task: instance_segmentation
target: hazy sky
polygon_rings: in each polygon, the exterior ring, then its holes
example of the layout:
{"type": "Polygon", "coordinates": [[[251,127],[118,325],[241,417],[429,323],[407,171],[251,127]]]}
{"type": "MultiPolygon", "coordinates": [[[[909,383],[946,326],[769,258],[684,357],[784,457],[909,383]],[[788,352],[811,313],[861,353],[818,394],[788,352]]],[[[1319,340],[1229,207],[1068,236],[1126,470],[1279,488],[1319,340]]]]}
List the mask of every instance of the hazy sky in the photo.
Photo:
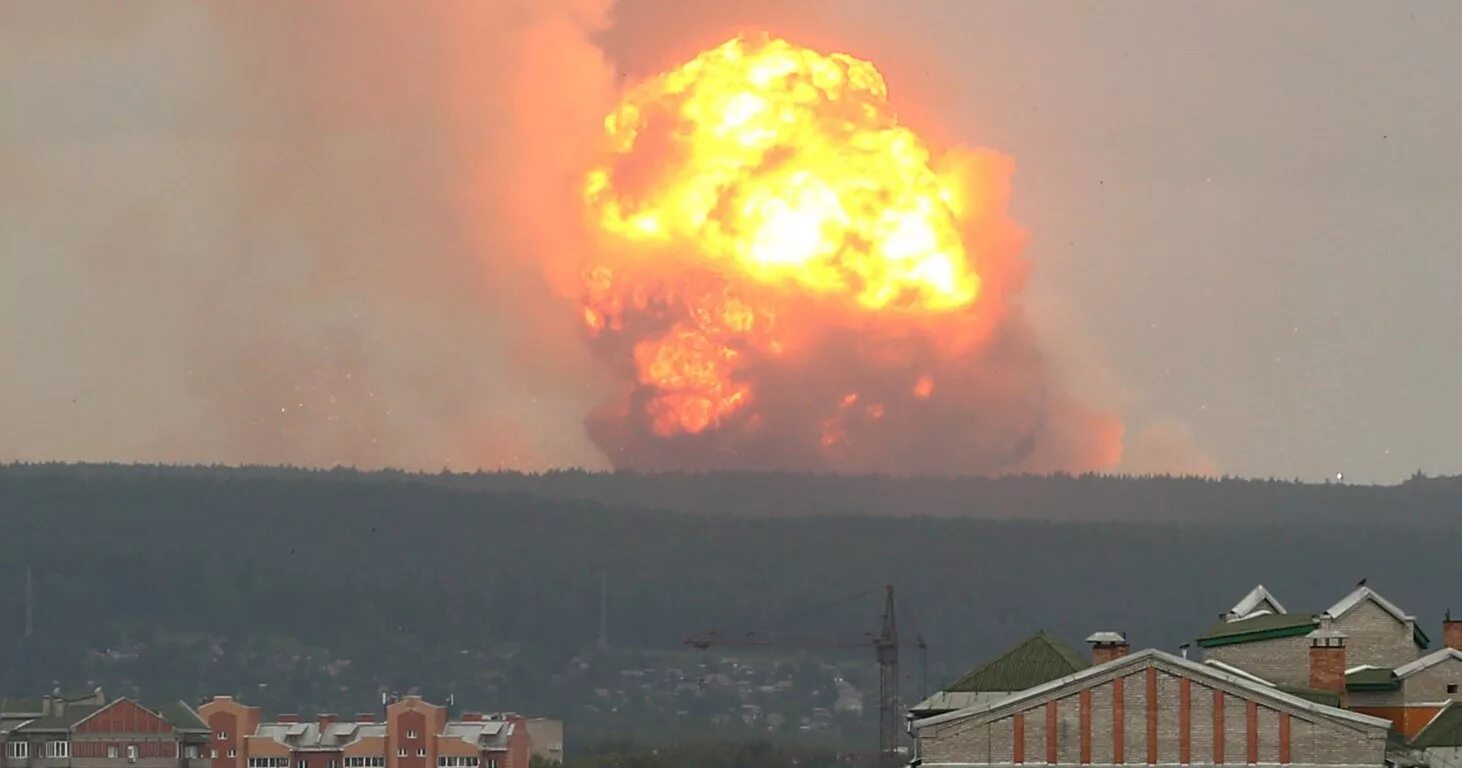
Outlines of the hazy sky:
{"type": "Polygon", "coordinates": [[[598,385],[587,357],[565,348],[547,359],[533,339],[557,332],[547,282],[533,270],[532,213],[510,217],[529,169],[571,165],[572,130],[557,144],[525,126],[589,124],[620,82],[655,71],[741,30],[757,28],[876,61],[906,119],[937,142],[990,146],[1015,158],[1013,215],[1028,231],[1032,277],[1025,299],[1074,391],[1118,408],[1143,450],[1204,454],[1221,471],[1243,475],[1395,481],[1415,471],[1462,474],[1462,358],[1452,347],[1461,329],[1462,109],[1453,81],[1462,68],[1462,7],[1452,2],[788,2],[685,3],[660,0],[464,3],[428,11],[393,3],[263,3],[241,11],[194,4],[7,2],[0,10],[0,460],[89,459],[493,466],[601,463],[578,424],[598,385]]]}

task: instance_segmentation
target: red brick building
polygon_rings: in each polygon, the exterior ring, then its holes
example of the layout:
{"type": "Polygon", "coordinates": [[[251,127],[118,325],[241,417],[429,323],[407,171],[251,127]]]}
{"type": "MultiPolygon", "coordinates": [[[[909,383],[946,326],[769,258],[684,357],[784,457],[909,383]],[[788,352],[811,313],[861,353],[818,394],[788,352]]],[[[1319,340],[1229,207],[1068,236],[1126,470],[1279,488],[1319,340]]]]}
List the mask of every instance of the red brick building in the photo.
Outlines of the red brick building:
{"type": "Polygon", "coordinates": [[[383,718],[367,713],[348,718],[325,714],[305,721],[294,715],[279,715],[274,722],[263,722],[258,708],[241,704],[230,697],[216,697],[199,708],[199,714],[211,729],[208,745],[209,768],[527,768],[532,748],[525,718],[514,714],[486,715],[468,712],[453,721],[445,707],[426,702],[418,696],[409,696],[387,705],[383,718]]]}

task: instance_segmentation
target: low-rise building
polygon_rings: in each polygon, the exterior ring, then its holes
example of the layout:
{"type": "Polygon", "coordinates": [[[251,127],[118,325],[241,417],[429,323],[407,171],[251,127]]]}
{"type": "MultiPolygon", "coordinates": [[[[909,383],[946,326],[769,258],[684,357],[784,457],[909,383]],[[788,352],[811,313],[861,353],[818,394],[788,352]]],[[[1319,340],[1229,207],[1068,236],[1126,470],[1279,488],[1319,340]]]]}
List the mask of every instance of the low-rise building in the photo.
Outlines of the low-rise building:
{"type": "Polygon", "coordinates": [[[198,709],[211,730],[209,748],[210,768],[527,768],[533,750],[527,719],[515,714],[465,713],[455,720],[449,717],[447,708],[424,701],[420,696],[408,696],[388,704],[381,719],[367,713],[348,718],[327,714],[305,721],[296,715],[284,714],[271,721],[262,721],[258,708],[240,704],[231,697],[218,696],[198,709]]]}
{"type": "Polygon", "coordinates": [[[126,697],[108,700],[100,690],[83,696],[69,697],[55,694],[14,707],[7,699],[0,720],[0,738],[4,743],[0,765],[4,768],[210,768],[203,755],[209,730],[193,709],[181,701],[153,708],[126,697]]]}

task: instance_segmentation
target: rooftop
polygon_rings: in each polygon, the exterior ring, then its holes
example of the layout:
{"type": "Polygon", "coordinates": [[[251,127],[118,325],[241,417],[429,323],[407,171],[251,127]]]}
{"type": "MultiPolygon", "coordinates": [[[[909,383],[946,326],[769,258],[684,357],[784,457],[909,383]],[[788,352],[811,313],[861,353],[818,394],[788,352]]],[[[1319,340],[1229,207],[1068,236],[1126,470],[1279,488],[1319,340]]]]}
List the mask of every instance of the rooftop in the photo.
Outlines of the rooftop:
{"type": "Polygon", "coordinates": [[[1318,618],[1309,614],[1282,614],[1267,613],[1247,618],[1220,622],[1198,637],[1196,641],[1200,647],[1213,647],[1285,637],[1307,635],[1319,625],[1318,618]]]}
{"type": "Polygon", "coordinates": [[[1073,673],[1091,666],[1089,661],[1058,638],[1042,630],[1031,636],[985,664],[970,671],[951,685],[944,689],[948,692],[1006,692],[1021,691],[1073,673]]]}
{"type": "Polygon", "coordinates": [[[1419,748],[1442,747],[1462,747],[1462,710],[1452,702],[1447,705],[1422,729],[1412,741],[1412,745],[1419,748]]]}

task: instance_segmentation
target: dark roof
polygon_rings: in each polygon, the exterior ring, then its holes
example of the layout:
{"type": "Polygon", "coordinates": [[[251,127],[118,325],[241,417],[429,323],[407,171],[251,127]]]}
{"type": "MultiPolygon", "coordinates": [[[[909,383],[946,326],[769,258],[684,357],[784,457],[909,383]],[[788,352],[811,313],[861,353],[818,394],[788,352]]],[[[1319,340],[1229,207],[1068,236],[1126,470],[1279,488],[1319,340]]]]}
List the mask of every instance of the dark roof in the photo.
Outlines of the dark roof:
{"type": "Polygon", "coordinates": [[[44,704],[38,699],[25,699],[6,697],[0,697],[0,716],[42,713],[44,704]]]}
{"type": "MultiPolygon", "coordinates": [[[[117,701],[114,700],[103,706],[70,704],[66,705],[62,715],[58,717],[45,716],[28,722],[15,730],[22,731],[68,731],[78,723],[117,701]]],[[[182,701],[173,701],[160,708],[153,708],[139,702],[139,706],[152,710],[166,720],[178,730],[209,731],[209,726],[201,720],[193,710],[182,701]]]]}
{"type": "Polygon", "coordinates": [[[1346,686],[1348,690],[1395,690],[1400,688],[1400,681],[1391,668],[1368,668],[1351,672],[1346,675],[1346,686]]]}
{"type": "Polygon", "coordinates": [[[1438,747],[1462,747],[1462,708],[1450,703],[1440,711],[1432,720],[1413,740],[1412,745],[1419,748],[1438,747]]]}
{"type": "Polygon", "coordinates": [[[194,730],[209,731],[210,727],[203,721],[199,717],[195,711],[183,701],[173,701],[156,710],[161,716],[179,730],[194,730]]]}
{"type": "Polygon", "coordinates": [[[1281,691],[1315,703],[1338,708],[1341,704],[1341,697],[1338,692],[1316,689],[1300,686],[1277,685],[1276,688],[1281,691]]]}
{"type": "Polygon", "coordinates": [[[60,716],[48,716],[39,718],[26,723],[14,730],[23,732],[40,731],[69,731],[75,724],[100,710],[102,706],[69,704],[60,716]]]}
{"type": "Polygon", "coordinates": [[[1317,618],[1309,614],[1268,614],[1240,620],[1220,623],[1211,627],[1196,639],[1199,647],[1212,647],[1307,634],[1319,624],[1317,618]]]}
{"type": "Polygon", "coordinates": [[[969,672],[944,690],[954,692],[1021,691],[1073,673],[1089,667],[1090,663],[1079,653],[1054,636],[1044,631],[1039,631],[992,660],[969,672]]]}

